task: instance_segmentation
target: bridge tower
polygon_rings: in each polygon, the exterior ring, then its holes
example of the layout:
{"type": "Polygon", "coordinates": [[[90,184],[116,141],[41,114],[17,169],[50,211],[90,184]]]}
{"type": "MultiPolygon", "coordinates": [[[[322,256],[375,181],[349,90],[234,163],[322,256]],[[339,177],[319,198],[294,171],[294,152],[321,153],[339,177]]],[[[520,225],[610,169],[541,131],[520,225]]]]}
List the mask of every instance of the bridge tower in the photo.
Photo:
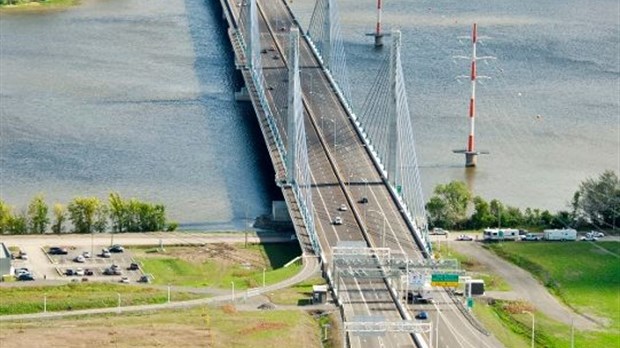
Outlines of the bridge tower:
{"type": "Polygon", "coordinates": [[[287,159],[286,163],[287,169],[287,180],[291,185],[295,179],[296,151],[297,142],[295,136],[297,132],[298,120],[303,121],[303,115],[301,118],[298,114],[303,112],[302,109],[300,94],[295,92],[301,91],[299,72],[299,29],[293,26],[290,31],[289,48],[288,90],[287,119],[287,133],[289,136],[287,144],[287,159]]]}
{"type": "Polygon", "coordinates": [[[370,36],[374,36],[375,41],[374,45],[377,49],[383,46],[383,38],[384,36],[388,36],[391,34],[384,34],[382,30],[382,0],[377,0],[377,18],[376,22],[375,31],[372,33],[368,33],[365,35],[370,36]]]}
{"type": "MultiPolygon", "coordinates": [[[[393,33],[391,50],[389,64],[390,97],[393,109],[388,115],[388,138],[387,175],[388,180],[392,183],[393,187],[398,189],[400,186],[400,171],[401,165],[400,161],[401,141],[398,118],[401,117],[400,112],[403,108],[403,101],[399,96],[397,76],[397,71],[401,65],[400,57],[401,51],[401,31],[394,31],[393,33]]],[[[407,117],[409,116],[407,112],[407,117]]]]}
{"type": "Polygon", "coordinates": [[[287,182],[292,188],[297,200],[300,212],[304,221],[313,250],[319,256],[321,251],[318,236],[316,232],[314,220],[314,210],[312,200],[311,168],[308,161],[308,154],[303,110],[299,63],[299,29],[292,26],[290,30],[288,64],[288,80],[289,85],[287,103],[288,107],[287,120],[287,149],[286,162],[287,182]]]}

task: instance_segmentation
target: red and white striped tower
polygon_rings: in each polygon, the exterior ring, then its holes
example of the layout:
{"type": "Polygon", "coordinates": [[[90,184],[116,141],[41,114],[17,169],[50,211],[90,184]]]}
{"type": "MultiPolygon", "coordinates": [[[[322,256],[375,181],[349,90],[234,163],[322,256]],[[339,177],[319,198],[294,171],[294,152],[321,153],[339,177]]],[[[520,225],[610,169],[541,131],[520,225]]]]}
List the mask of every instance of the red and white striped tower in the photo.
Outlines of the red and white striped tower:
{"type": "Polygon", "coordinates": [[[382,47],[383,45],[383,37],[386,36],[390,36],[382,33],[382,0],[377,0],[377,18],[375,32],[373,33],[365,34],[368,36],[374,36],[375,40],[375,47],[382,47]]]}
{"type": "Polygon", "coordinates": [[[477,32],[477,24],[474,22],[472,32],[472,50],[471,73],[470,75],[471,79],[471,94],[469,110],[470,127],[470,131],[468,139],[467,149],[466,154],[466,166],[469,167],[476,166],[477,158],[477,153],[475,153],[475,137],[474,133],[475,129],[475,103],[476,81],[476,61],[477,59],[476,54],[477,32]]]}

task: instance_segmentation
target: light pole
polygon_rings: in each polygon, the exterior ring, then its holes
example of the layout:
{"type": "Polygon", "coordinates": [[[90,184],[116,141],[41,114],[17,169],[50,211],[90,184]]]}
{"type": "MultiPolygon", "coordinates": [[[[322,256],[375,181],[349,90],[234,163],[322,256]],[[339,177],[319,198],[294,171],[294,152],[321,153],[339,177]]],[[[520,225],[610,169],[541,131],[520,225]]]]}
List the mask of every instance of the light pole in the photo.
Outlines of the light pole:
{"type": "Polygon", "coordinates": [[[571,320],[571,346],[569,347],[574,348],[574,316],[571,320]]]}
{"type": "Polygon", "coordinates": [[[231,281],[232,290],[231,295],[231,302],[233,302],[234,304],[235,298],[235,288],[234,281],[231,281]]]}
{"type": "Polygon", "coordinates": [[[535,346],[535,317],[534,313],[528,311],[524,311],[521,313],[526,313],[530,315],[532,318],[532,325],[531,342],[531,347],[534,348],[535,346]]]}

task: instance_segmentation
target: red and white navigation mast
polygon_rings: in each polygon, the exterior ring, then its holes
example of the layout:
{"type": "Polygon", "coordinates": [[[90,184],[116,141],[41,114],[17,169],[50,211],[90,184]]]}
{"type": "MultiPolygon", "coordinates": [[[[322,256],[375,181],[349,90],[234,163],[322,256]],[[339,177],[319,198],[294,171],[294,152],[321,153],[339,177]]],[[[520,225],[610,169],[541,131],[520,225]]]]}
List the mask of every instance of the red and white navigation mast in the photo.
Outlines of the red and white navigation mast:
{"type": "Polygon", "coordinates": [[[368,36],[374,36],[375,40],[375,47],[382,47],[383,45],[383,37],[385,36],[389,36],[389,34],[383,34],[382,29],[382,0],[377,0],[377,18],[375,32],[366,34],[368,36]]]}
{"type": "Polygon", "coordinates": [[[471,81],[471,95],[469,105],[469,112],[468,116],[470,121],[470,127],[466,150],[455,150],[454,153],[465,153],[466,159],[465,167],[475,167],[477,163],[477,156],[480,154],[489,154],[485,151],[476,151],[475,146],[475,130],[476,92],[477,70],[476,68],[477,60],[482,59],[491,59],[495,57],[477,57],[476,49],[477,41],[477,24],[474,22],[472,32],[472,45],[471,68],[471,72],[469,77],[471,81]]]}

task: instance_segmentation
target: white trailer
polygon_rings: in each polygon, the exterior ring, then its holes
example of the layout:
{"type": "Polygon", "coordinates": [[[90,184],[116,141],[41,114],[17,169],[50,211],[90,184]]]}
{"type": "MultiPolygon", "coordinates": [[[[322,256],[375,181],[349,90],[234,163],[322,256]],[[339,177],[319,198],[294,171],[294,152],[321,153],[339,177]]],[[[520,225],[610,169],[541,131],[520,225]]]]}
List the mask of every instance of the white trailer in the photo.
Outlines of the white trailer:
{"type": "Polygon", "coordinates": [[[558,241],[556,240],[565,241],[575,241],[577,238],[577,231],[573,229],[549,229],[543,231],[543,239],[549,241],[558,241]]]}
{"type": "Polygon", "coordinates": [[[509,229],[487,228],[484,231],[483,239],[487,241],[492,241],[517,240],[519,237],[519,230],[515,229],[509,229]]]}

